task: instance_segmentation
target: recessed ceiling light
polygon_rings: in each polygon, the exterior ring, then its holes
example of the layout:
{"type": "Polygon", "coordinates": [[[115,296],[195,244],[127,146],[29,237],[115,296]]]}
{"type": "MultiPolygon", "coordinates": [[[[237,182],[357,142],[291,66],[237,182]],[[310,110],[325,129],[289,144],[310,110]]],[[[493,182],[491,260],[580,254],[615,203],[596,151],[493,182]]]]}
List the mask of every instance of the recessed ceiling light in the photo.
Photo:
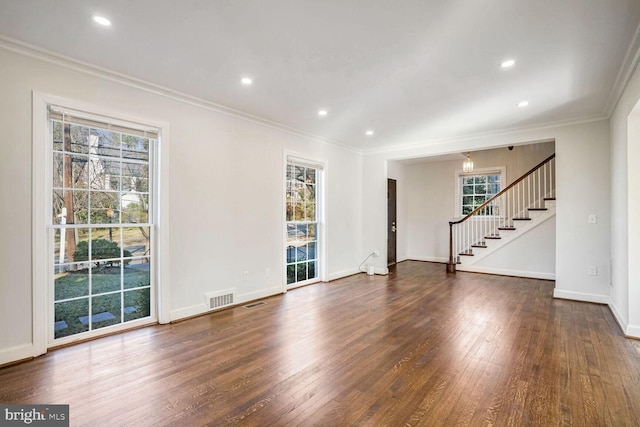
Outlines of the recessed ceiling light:
{"type": "Polygon", "coordinates": [[[368,130],[364,133],[368,136],[370,136],[374,135],[374,131],[372,130],[368,130]]]}
{"type": "Polygon", "coordinates": [[[95,22],[103,26],[111,26],[111,21],[108,19],[104,17],[95,15],[93,18],[94,22],[95,22]]]}
{"type": "Polygon", "coordinates": [[[326,116],[328,112],[325,110],[319,110],[318,113],[318,115],[322,116],[326,116]]]}
{"type": "Polygon", "coordinates": [[[503,61],[500,65],[503,68],[509,68],[515,65],[515,60],[511,59],[503,61]]]}
{"type": "Polygon", "coordinates": [[[525,107],[529,105],[529,102],[525,100],[522,101],[517,104],[519,108],[520,107],[525,107]]]}
{"type": "Polygon", "coordinates": [[[245,77],[241,79],[241,83],[245,85],[251,85],[252,83],[252,79],[247,77],[245,77]]]}

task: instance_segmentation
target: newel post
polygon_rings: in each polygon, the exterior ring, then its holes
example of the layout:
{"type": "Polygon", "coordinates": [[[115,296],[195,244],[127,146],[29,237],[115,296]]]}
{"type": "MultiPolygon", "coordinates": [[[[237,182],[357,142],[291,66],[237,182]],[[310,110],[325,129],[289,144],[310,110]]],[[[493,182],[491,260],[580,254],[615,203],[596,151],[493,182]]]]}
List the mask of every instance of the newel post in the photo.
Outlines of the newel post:
{"type": "Polygon", "coordinates": [[[456,263],[453,254],[453,222],[449,222],[449,260],[447,266],[447,272],[454,273],[456,272],[456,263]]]}

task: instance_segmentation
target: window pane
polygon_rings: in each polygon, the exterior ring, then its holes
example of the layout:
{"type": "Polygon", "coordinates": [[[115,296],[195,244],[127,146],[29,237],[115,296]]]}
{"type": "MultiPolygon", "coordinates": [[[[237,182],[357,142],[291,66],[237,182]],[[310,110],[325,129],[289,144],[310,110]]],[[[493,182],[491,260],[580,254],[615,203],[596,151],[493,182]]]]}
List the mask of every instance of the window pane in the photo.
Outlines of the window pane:
{"type": "Polygon", "coordinates": [[[140,289],[124,292],[124,321],[129,321],[150,316],[150,288],[140,289]]]}
{"type": "Polygon", "coordinates": [[[295,166],[295,168],[294,179],[299,182],[305,182],[306,180],[305,167],[295,166]]]}
{"type": "Polygon", "coordinates": [[[308,224],[298,224],[297,226],[297,230],[296,234],[298,239],[302,241],[303,241],[307,240],[308,226],[308,224]]]}
{"type": "Polygon", "coordinates": [[[133,257],[150,256],[150,227],[127,227],[122,229],[123,243],[123,254],[124,258],[133,257]]]}
{"type": "Polygon", "coordinates": [[[306,244],[301,244],[297,246],[296,251],[296,261],[303,261],[307,260],[307,249],[306,244]]]}
{"type": "Polygon", "coordinates": [[[125,264],[123,268],[123,281],[124,289],[129,289],[133,288],[146,287],[150,286],[150,268],[148,260],[144,259],[134,259],[125,261],[125,264]]]}
{"type": "Polygon", "coordinates": [[[89,263],[82,263],[80,264],[64,264],[55,267],[54,276],[54,297],[55,301],[70,299],[89,295],[89,263]]]}
{"type": "Polygon", "coordinates": [[[123,191],[148,192],[149,167],[145,164],[127,163],[122,163],[122,187],[123,191]]]}
{"type": "MultiPolygon", "coordinates": [[[[121,294],[119,293],[97,296],[92,298],[92,312],[91,321],[92,329],[97,329],[116,324],[121,323],[121,294]]],[[[81,321],[88,322],[89,318],[80,318],[81,321]]]]}
{"type": "Polygon", "coordinates": [[[304,206],[305,217],[304,218],[305,221],[315,221],[315,204],[311,203],[305,203],[304,206]]]}
{"type": "Polygon", "coordinates": [[[304,263],[300,263],[296,264],[296,281],[298,282],[302,281],[307,280],[307,264],[303,262],[304,263]]]}
{"type": "Polygon", "coordinates": [[[91,293],[94,295],[109,292],[117,291],[122,289],[122,269],[119,262],[105,262],[103,263],[96,263],[99,264],[91,269],[91,293]]]}
{"type": "Polygon", "coordinates": [[[86,297],[82,299],[64,302],[55,303],[54,308],[54,332],[55,338],[59,338],[87,331],[89,330],[88,322],[83,322],[79,319],[85,319],[88,317],[89,309],[89,301],[86,297]]]}
{"type": "Polygon", "coordinates": [[[85,191],[59,190],[53,190],[52,205],[52,220],[53,224],[87,224],[88,193],[85,191]]]}
{"type": "Polygon", "coordinates": [[[296,250],[295,246],[291,245],[288,245],[286,249],[286,263],[288,264],[293,263],[295,262],[296,250]]]}
{"type": "Polygon", "coordinates": [[[295,203],[287,202],[286,209],[286,221],[293,221],[294,219],[294,217],[295,203]]]}
{"type": "Polygon", "coordinates": [[[308,259],[317,259],[316,249],[317,245],[316,242],[309,242],[307,245],[307,253],[308,259]]]}
{"type": "Polygon", "coordinates": [[[486,185],[482,184],[476,184],[475,187],[474,192],[475,190],[475,194],[486,194],[487,190],[487,189],[486,185]]]}
{"type": "Polygon", "coordinates": [[[62,123],[58,121],[52,121],[52,130],[53,150],[62,151],[63,149],[63,132],[62,123]]]}
{"type": "Polygon", "coordinates": [[[306,182],[308,183],[315,184],[316,180],[316,173],[315,169],[309,168],[307,169],[306,170],[306,182]]]}
{"type": "Polygon", "coordinates": [[[146,138],[123,134],[122,137],[122,155],[123,159],[132,159],[148,161],[149,159],[149,140],[150,139],[146,138]]]}
{"type": "Polygon", "coordinates": [[[296,271],[295,264],[290,264],[288,265],[287,266],[287,284],[295,283],[296,279],[296,271]]]}
{"type": "Polygon", "coordinates": [[[71,144],[70,149],[66,149],[63,144],[63,148],[67,151],[79,153],[89,153],[89,148],[90,134],[89,129],[83,126],[66,124],[70,129],[71,140],[71,144]]]}
{"type": "Polygon", "coordinates": [[[120,206],[119,193],[113,192],[107,192],[93,191],[91,193],[90,208],[91,224],[118,224],[120,221],[120,206]]]}
{"type": "Polygon", "coordinates": [[[102,129],[91,129],[91,142],[94,152],[102,156],[107,157],[120,158],[121,154],[120,149],[120,133],[114,132],[102,129]]]}
{"type": "Polygon", "coordinates": [[[308,278],[311,279],[317,277],[316,274],[316,262],[314,261],[310,261],[308,264],[308,278]]]}
{"type": "Polygon", "coordinates": [[[129,223],[145,223],[149,222],[148,210],[149,208],[149,193],[128,193],[122,195],[122,200],[121,200],[123,208],[122,218],[122,222],[129,223]]]}

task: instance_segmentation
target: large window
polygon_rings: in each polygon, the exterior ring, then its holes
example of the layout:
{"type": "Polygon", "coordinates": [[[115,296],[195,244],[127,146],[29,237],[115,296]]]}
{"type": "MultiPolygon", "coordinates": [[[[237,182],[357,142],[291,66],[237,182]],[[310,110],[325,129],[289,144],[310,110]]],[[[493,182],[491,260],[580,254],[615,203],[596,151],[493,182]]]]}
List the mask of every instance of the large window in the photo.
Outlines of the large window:
{"type": "Polygon", "coordinates": [[[53,278],[53,338],[58,339],[107,327],[152,317],[155,297],[151,267],[155,261],[152,243],[154,227],[153,201],[153,161],[157,135],[156,131],[50,106],[49,111],[52,154],[51,218],[53,256],[51,267],[53,278]]]}
{"type": "Polygon", "coordinates": [[[319,275],[319,229],[320,223],[319,218],[320,208],[318,195],[322,172],[319,166],[294,160],[288,158],[286,173],[286,257],[287,285],[297,285],[317,279],[319,275]]]}
{"type": "MultiPolygon", "coordinates": [[[[498,171],[485,174],[459,174],[460,213],[464,216],[470,213],[501,191],[501,179],[502,173],[498,171]]],[[[499,212],[493,212],[491,208],[482,213],[485,215],[497,215],[499,212]]]]}

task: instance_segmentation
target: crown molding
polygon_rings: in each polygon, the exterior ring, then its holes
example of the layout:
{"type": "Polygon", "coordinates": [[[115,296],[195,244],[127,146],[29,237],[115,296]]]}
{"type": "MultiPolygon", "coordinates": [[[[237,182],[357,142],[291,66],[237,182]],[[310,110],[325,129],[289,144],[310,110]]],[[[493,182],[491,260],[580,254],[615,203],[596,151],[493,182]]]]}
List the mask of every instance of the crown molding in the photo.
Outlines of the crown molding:
{"type": "Polygon", "coordinates": [[[637,68],[640,60],[640,24],[639,24],[632,40],[628,47],[625,57],[622,63],[612,89],[603,113],[608,118],[611,116],[630,80],[637,68]]]}
{"type": "MultiPolygon", "coordinates": [[[[390,153],[399,154],[403,151],[413,150],[428,147],[435,147],[452,143],[489,137],[516,135],[523,132],[532,132],[550,130],[564,127],[584,124],[599,121],[608,120],[609,117],[602,115],[595,115],[576,119],[555,121],[527,127],[520,127],[500,129],[492,131],[479,133],[461,135],[448,138],[439,138],[401,145],[389,145],[368,150],[364,150],[364,155],[370,155],[390,153]]],[[[433,155],[446,154],[452,152],[452,150],[444,149],[433,155]]],[[[454,151],[458,151],[457,147],[454,151]]]]}
{"type": "Polygon", "coordinates": [[[339,148],[362,154],[362,150],[340,141],[330,139],[305,131],[222,105],[137,78],[120,73],[63,55],[58,54],[28,43],[0,35],[0,49],[22,56],[27,57],[116,83],[182,103],[270,128],[339,148]]]}

